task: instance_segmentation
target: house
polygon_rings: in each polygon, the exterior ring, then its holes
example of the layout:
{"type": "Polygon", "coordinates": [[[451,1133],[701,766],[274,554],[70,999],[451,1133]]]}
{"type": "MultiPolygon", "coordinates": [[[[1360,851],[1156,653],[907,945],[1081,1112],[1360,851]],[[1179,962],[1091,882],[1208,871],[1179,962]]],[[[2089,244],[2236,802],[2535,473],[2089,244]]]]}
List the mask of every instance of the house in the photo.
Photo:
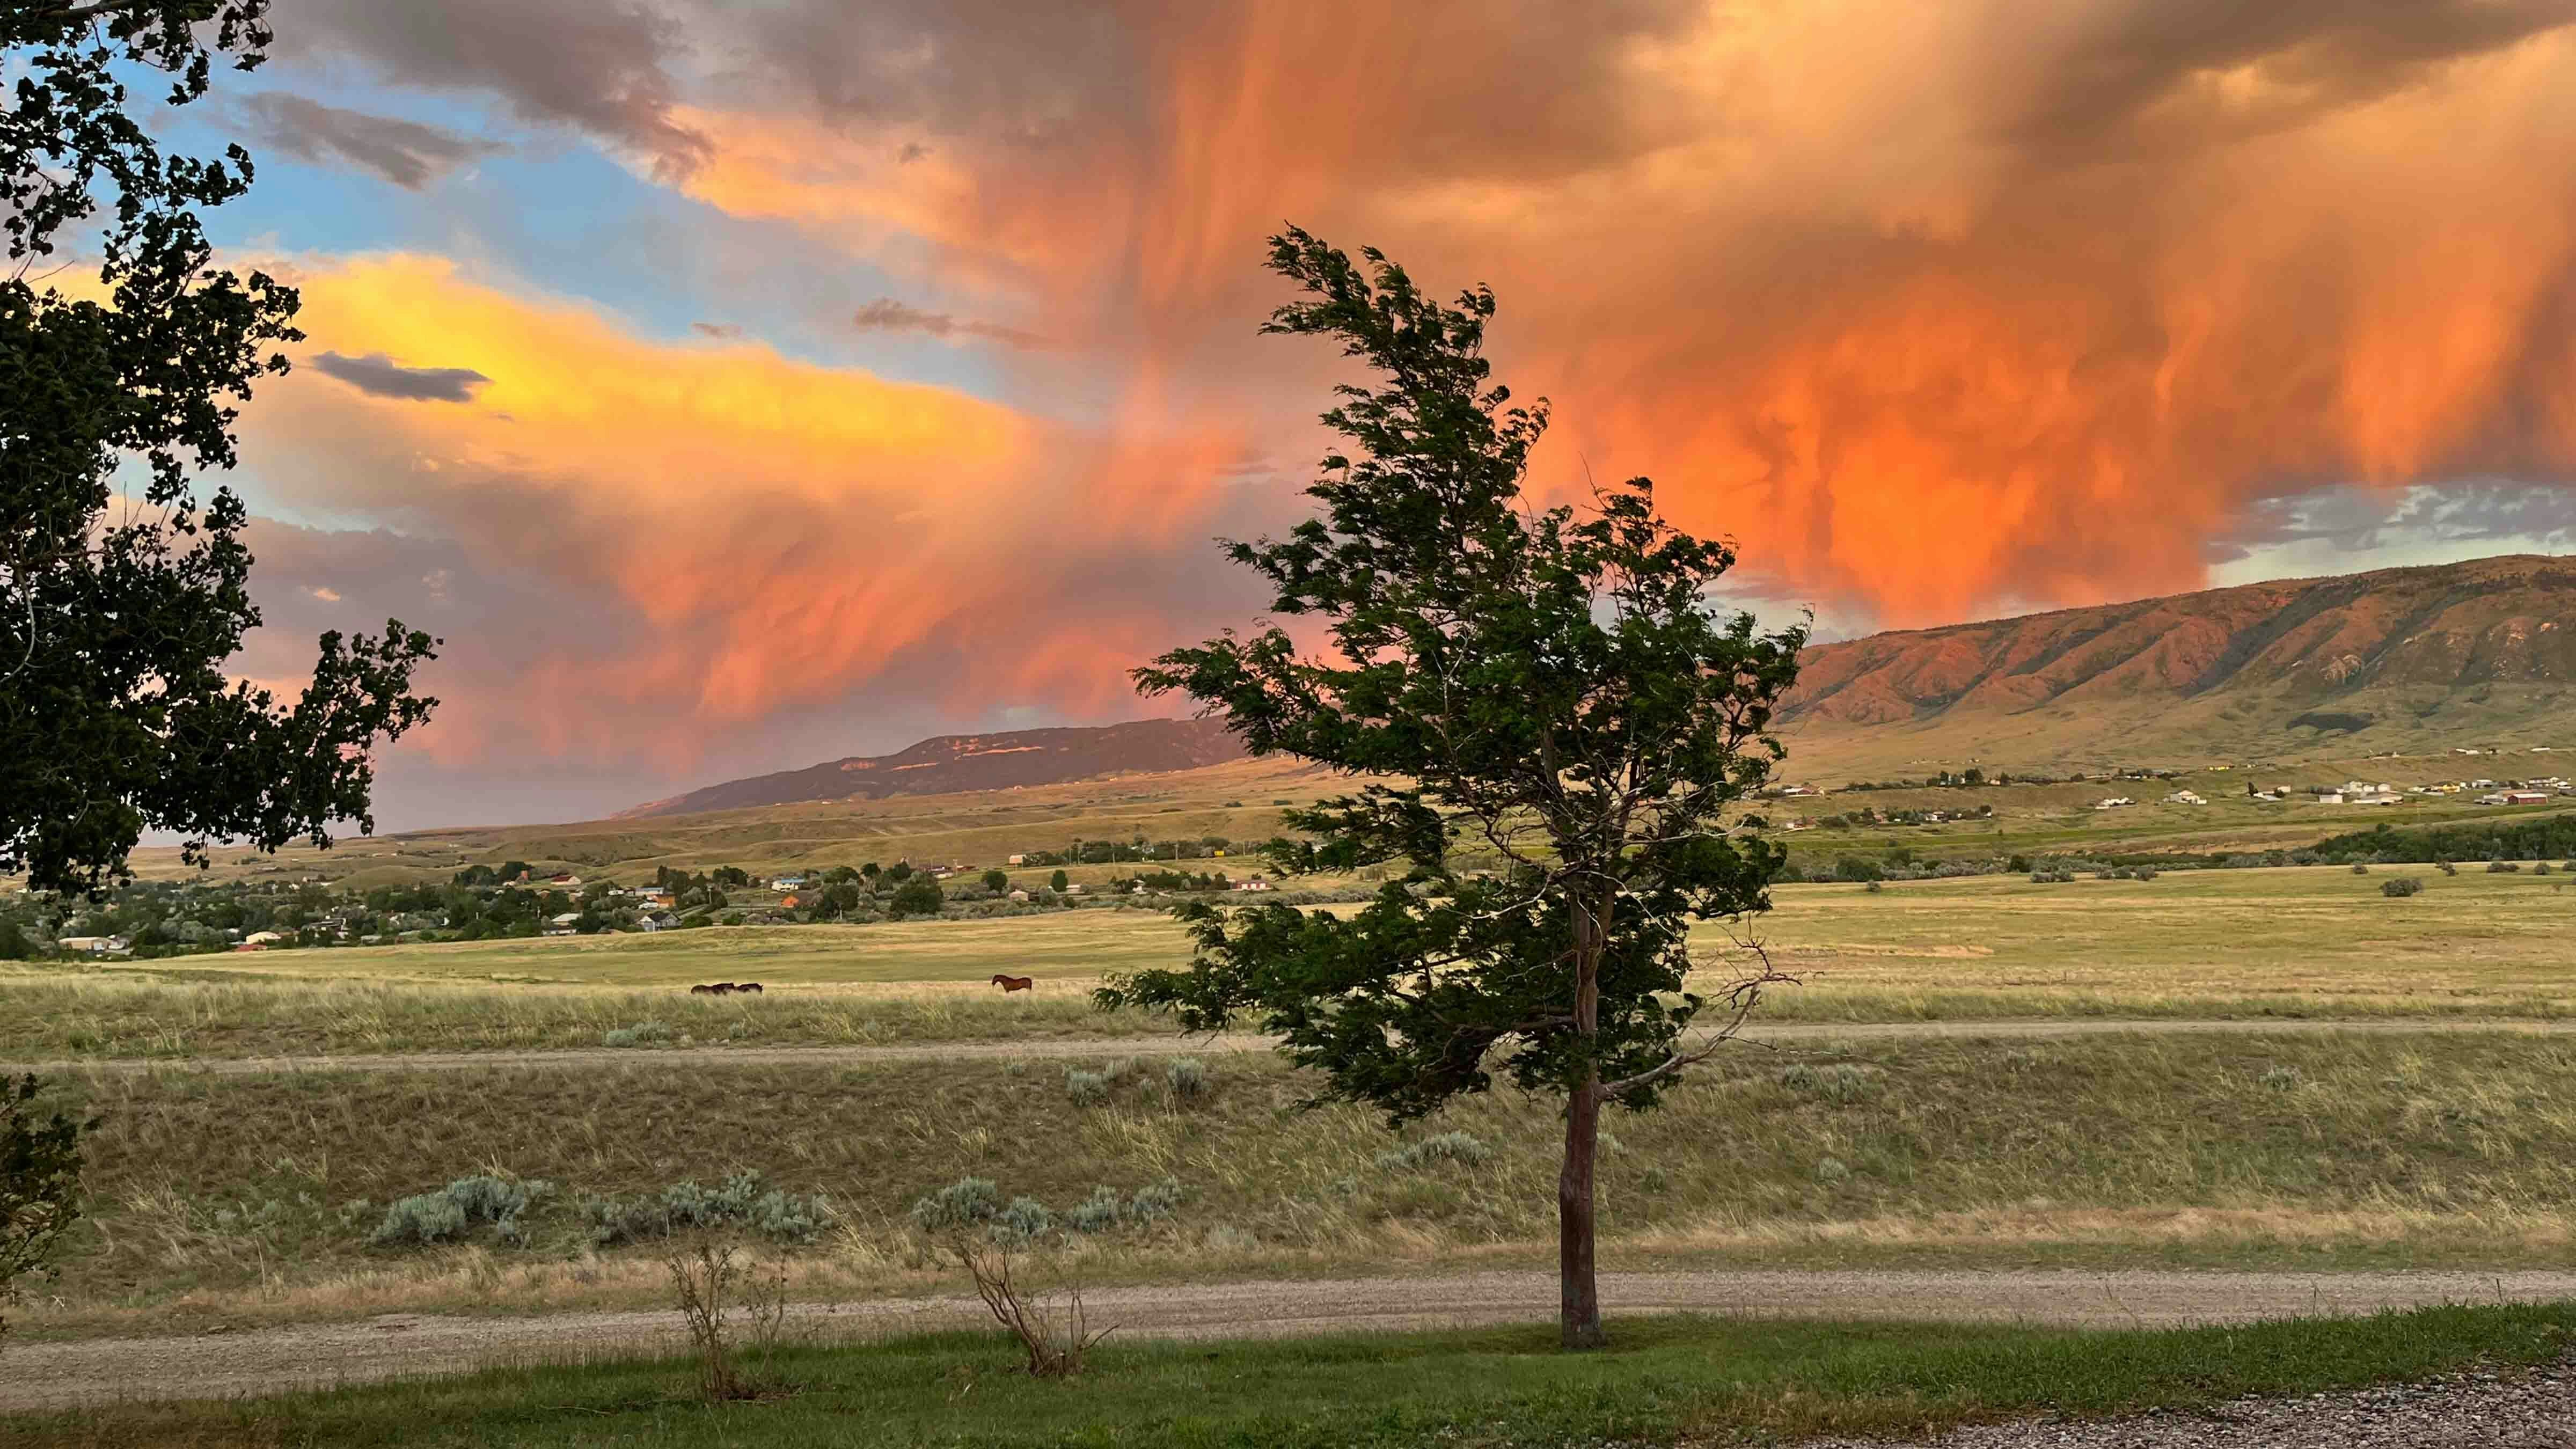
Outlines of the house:
{"type": "Polygon", "coordinates": [[[2529,805],[2546,803],[2550,797],[2543,791],[2522,790],[2506,792],[2503,802],[2510,805],[2529,805]]]}
{"type": "Polygon", "coordinates": [[[2197,806],[2207,804],[2207,799],[2191,789],[2180,789],[2164,797],[2164,803],[2197,806]]]}
{"type": "Polygon", "coordinates": [[[2128,797],[2108,797],[2097,802],[2093,807],[2096,811],[2104,811],[2136,805],[2135,799],[2128,797]]]}
{"type": "Polygon", "coordinates": [[[2505,795],[2500,792],[2492,792],[2479,797],[2477,803],[2484,805],[2502,805],[2506,803],[2505,795]]]}
{"type": "Polygon", "coordinates": [[[1085,893],[1085,886],[1080,883],[1071,883],[1065,888],[1064,895],[1080,895],[1085,893]]]}
{"type": "Polygon", "coordinates": [[[567,872],[550,875],[548,883],[553,886],[563,888],[579,887],[582,883],[581,878],[576,874],[567,872]]]}
{"type": "Polygon", "coordinates": [[[768,884],[773,891],[784,893],[800,890],[806,885],[806,878],[800,874],[772,878],[768,884]]]}
{"type": "Polygon", "coordinates": [[[794,894],[790,894],[783,897],[779,903],[782,908],[796,908],[800,902],[800,897],[794,894]]]}
{"type": "Polygon", "coordinates": [[[263,946],[279,943],[287,939],[283,933],[271,930],[265,930],[250,934],[244,938],[244,945],[263,946]]]}
{"type": "Polygon", "coordinates": [[[1030,898],[1029,893],[1024,889],[1014,889],[1007,893],[1007,900],[1018,902],[1027,902],[1030,898]]]}
{"type": "Polygon", "coordinates": [[[58,945],[66,951],[100,954],[128,949],[131,945],[128,938],[112,936],[68,936],[60,939],[58,945]]]}
{"type": "Polygon", "coordinates": [[[651,909],[668,910],[676,906],[676,896],[671,891],[660,889],[650,889],[639,893],[637,898],[643,906],[651,909]]]}
{"type": "Polygon", "coordinates": [[[1015,853],[1006,857],[1006,864],[1013,867],[1025,865],[1027,859],[1025,853],[1015,853]]]}
{"type": "Polygon", "coordinates": [[[1266,892],[1272,889],[1272,885],[1259,875],[1255,875],[1233,884],[1232,889],[1239,892],[1266,892]]]}

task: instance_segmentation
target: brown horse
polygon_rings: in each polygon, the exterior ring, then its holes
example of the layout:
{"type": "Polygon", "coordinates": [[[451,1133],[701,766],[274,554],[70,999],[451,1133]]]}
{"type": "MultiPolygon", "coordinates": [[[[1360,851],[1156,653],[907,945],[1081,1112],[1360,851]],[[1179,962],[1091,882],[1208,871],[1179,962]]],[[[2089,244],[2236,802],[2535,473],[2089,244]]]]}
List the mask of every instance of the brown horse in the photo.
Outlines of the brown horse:
{"type": "Polygon", "coordinates": [[[691,988],[691,994],[701,994],[720,995],[729,994],[739,989],[735,984],[728,982],[721,982],[713,984],[697,985],[691,988]]]}
{"type": "Polygon", "coordinates": [[[997,973],[991,977],[991,983],[1000,986],[1005,993],[1033,990],[1034,977],[1021,976],[1017,977],[997,973]]]}
{"type": "Polygon", "coordinates": [[[733,990],[738,992],[761,994],[764,988],[760,982],[743,982],[734,984],[733,990]]]}

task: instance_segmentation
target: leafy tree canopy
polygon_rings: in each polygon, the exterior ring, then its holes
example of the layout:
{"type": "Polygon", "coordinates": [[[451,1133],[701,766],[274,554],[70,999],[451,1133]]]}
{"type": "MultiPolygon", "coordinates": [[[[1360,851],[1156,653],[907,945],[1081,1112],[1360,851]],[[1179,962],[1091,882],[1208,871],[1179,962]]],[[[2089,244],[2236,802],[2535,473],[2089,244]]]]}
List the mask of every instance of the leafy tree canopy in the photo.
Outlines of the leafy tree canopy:
{"type": "Polygon", "coordinates": [[[236,144],[212,160],[165,154],[137,115],[126,78],[159,72],[173,107],[204,96],[215,60],[249,70],[270,42],[263,0],[136,0],[65,4],[0,4],[0,54],[15,81],[0,117],[0,501],[0,872],[24,872],[35,887],[92,890],[121,873],[144,828],[178,832],[199,864],[210,840],[241,839],[271,850],[301,835],[325,845],[334,820],[371,828],[372,747],[422,722],[435,702],[410,693],[411,674],[437,642],[392,620],[380,637],[324,634],[310,684],[294,704],[229,678],[222,668],[260,618],[248,595],[247,509],[228,488],[199,498],[193,475],[234,466],[236,412],[257,378],[285,372],[298,296],[269,275],[217,269],[197,212],[239,196],[252,181],[250,157],[236,144]],[[96,286],[66,290],[52,279],[89,264],[39,266],[71,243],[96,257],[96,286]]]}
{"type": "MultiPolygon", "coordinates": [[[[1307,295],[1275,312],[1265,332],[1332,337],[1379,376],[1374,386],[1343,385],[1325,423],[1349,441],[1306,491],[1320,512],[1281,539],[1226,544],[1227,555],[1267,581],[1277,615],[1317,619],[1329,648],[1312,653],[1279,625],[1170,652],[1134,675],[1147,693],[1181,692],[1222,715],[1254,755],[1285,754],[1379,781],[1284,815],[1305,840],[1274,842],[1267,855],[1287,872],[1402,863],[1406,870],[1355,913],[1189,903],[1176,908],[1198,943],[1191,967],[1112,979],[1099,1000],[1171,1011],[1187,1030],[1216,1030],[1248,1014],[1325,1081],[1322,1096],[1370,1103],[1402,1122],[1503,1079],[1567,1097],[1569,1138],[1560,1190],[1569,1346],[1600,1341],[1592,1274],[1592,1163],[1601,1106],[1645,1107],[1712,1043],[1684,1037],[1706,1002],[1688,989],[1690,921],[1761,911],[1783,853],[1754,837],[1728,834],[1718,813],[1762,784],[1781,749],[1767,733],[1777,698],[1793,682],[1803,629],[1764,635],[1748,615],[1718,611],[1708,594],[1735,559],[1728,545],[1689,537],[1660,518],[1644,477],[1598,491],[1589,509],[1531,507],[1522,480],[1549,418],[1545,402],[1515,406],[1480,354],[1496,300],[1482,287],[1444,307],[1374,249],[1361,267],[1308,232],[1274,237],[1269,265],[1307,295]]],[[[1771,975],[1759,969],[1728,995],[1731,1028],[1771,975]]]]}

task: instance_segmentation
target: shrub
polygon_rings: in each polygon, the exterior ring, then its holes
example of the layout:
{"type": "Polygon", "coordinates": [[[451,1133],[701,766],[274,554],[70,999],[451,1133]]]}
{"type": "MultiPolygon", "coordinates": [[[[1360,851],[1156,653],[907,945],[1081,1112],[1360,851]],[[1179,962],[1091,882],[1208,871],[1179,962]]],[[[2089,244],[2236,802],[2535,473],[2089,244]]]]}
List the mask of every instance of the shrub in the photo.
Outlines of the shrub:
{"type": "Polygon", "coordinates": [[[970,1176],[916,1200],[909,1212],[915,1226],[932,1233],[989,1221],[1002,1210],[1002,1201],[997,1185],[989,1180],[970,1176]]]}
{"type": "Polygon", "coordinates": [[[2351,867],[2351,874],[2366,876],[2369,872],[2368,865],[2356,861],[2351,867]]]}
{"type": "Polygon", "coordinates": [[[1019,1196],[993,1218],[988,1230],[996,1241],[1024,1243],[1044,1235],[1055,1226],[1055,1215],[1044,1203],[1027,1196],[1019,1196]]]}
{"type": "Polygon", "coordinates": [[[1185,1192],[1178,1179],[1168,1177],[1158,1182],[1141,1188],[1129,1199],[1128,1214],[1131,1221],[1141,1224],[1149,1224],[1173,1216],[1185,1192]]]}
{"type": "Polygon", "coordinates": [[[2548,862],[2538,862],[2534,868],[2534,874],[2544,876],[2553,874],[2553,868],[2548,862]]]}
{"type": "Polygon", "coordinates": [[[1091,1196],[1065,1214],[1065,1223],[1069,1231],[1091,1234],[1109,1231],[1119,1226],[1127,1217],[1125,1205],[1116,1189],[1107,1185],[1095,1187],[1091,1196]]]}
{"type": "Polygon", "coordinates": [[[1849,1167],[1837,1159],[1826,1156],[1817,1163],[1813,1175],[1817,1182],[1828,1184],[1843,1181],[1851,1175],[1849,1167]]]}
{"type": "Polygon", "coordinates": [[[1884,889],[1883,882],[1876,880],[1872,880],[1865,883],[1865,891],[1872,894],[1883,893],[1884,889]]]}
{"type": "Polygon", "coordinates": [[[1837,1103],[1856,1101],[1869,1095],[1875,1085],[1872,1071],[1867,1067],[1850,1063],[1833,1063],[1821,1064],[1797,1063],[1783,1069],[1778,1078],[1781,1085],[1791,1090],[1809,1093],[1837,1103]]]}
{"type": "Polygon", "coordinates": [[[18,1300],[20,1277],[52,1274],[54,1253],[81,1214],[80,1174],[83,1163],[83,1137],[99,1126],[96,1118],[83,1122],[49,1108],[41,1118],[34,1103],[45,1087],[30,1073],[13,1082],[0,1078],[0,1309],[18,1300]]]}
{"type": "Polygon", "coordinates": [[[2500,860],[2488,862],[2486,869],[2490,874],[2512,873],[2518,873],[2520,869],[2520,863],[2500,860]]]}
{"type": "Polygon", "coordinates": [[[2445,876],[2456,876],[2458,873],[2456,865],[2448,861],[2438,862],[2438,867],[2445,876]]]}
{"type": "Polygon", "coordinates": [[[2302,1084],[2304,1080],[2303,1072],[2295,1065],[2280,1065],[2266,1069],[2258,1079],[2263,1086],[2276,1090],[2289,1090],[2302,1084]]]}
{"type": "Polygon", "coordinates": [[[1066,1089],[1069,1098],[1078,1105],[1093,1105],[1107,1098],[1111,1078],[1107,1074],[1070,1068],[1066,1072],[1066,1089]]]}
{"type": "Polygon", "coordinates": [[[2413,877],[2400,877],[2384,881],[2381,886],[2383,895],[2392,898],[2410,897],[2419,893],[2423,887],[2421,881],[2413,877]]]}
{"type": "Polygon", "coordinates": [[[799,1197],[769,1186],[757,1170],[732,1174],[714,1189],[687,1181],[631,1198],[588,1197],[579,1205],[595,1244],[603,1246],[666,1238],[680,1231],[724,1227],[739,1228],[780,1242],[807,1243],[820,1236],[837,1220],[824,1194],[799,1197]]]}
{"type": "Polygon", "coordinates": [[[1390,1171],[1412,1171],[1442,1162],[1472,1165],[1487,1160],[1492,1151],[1476,1137],[1464,1132],[1450,1132],[1380,1153],[1375,1160],[1380,1169],[1390,1171]]]}
{"type": "Polygon", "coordinates": [[[439,1190],[394,1201],[369,1239],[370,1246],[423,1246],[462,1239],[477,1225],[492,1224],[500,1241],[516,1246],[526,1241],[520,1215],[554,1190],[546,1180],[517,1180],[478,1175],[454,1180],[439,1190]]]}
{"type": "Polygon", "coordinates": [[[1207,1090],[1209,1079],[1205,1065],[1196,1058],[1176,1058],[1167,1065],[1165,1072],[1166,1084],[1175,1099],[1192,1099],[1201,1096],[1207,1090]]]}
{"type": "Polygon", "coordinates": [[[672,1029],[666,1024],[656,1021],[646,1021],[622,1028],[611,1029],[603,1034],[603,1046],[613,1048],[627,1048],[664,1043],[672,1039],[672,1029]]]}
{"type": "Polygon", "coordinates": [[[2133,878],[2142,882],[2152,881],[2157,878],[2158,873],[2153,867],[2139,866],[2134,869],[2133,878]]]}

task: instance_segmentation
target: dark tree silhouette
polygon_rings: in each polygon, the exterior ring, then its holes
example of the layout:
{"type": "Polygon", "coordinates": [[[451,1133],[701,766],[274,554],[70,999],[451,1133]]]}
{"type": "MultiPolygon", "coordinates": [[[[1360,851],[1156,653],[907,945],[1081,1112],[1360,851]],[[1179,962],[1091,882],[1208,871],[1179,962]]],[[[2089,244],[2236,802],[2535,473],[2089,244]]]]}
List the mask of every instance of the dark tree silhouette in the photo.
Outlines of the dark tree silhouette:
{"type": "Polygon", "coordinates": [[[34,887],[91,890],[126,871],[127,855],[147,827],[179,833],[199,864],[210,840],[242,839],[269,850],[301,835],[326,845],[335,820],[371,829],[372,749],[425,719],[434,702],[411,694],[411,675],[437,642],[392,620],[380,637],[323,635],[309,687],[291,706],[228,677],[223,666],[260,619],[248,596],[247,510],[228,488],[199,499],[192,476],[235,464],[235,414],[257,378],[284,372],[298,297],[269,276],[216,269],[197,212],[239,196],[252,181],[250,157],[236,144],[215,160],[165,154],[135,112],[125,78],[156,71],[169,77],[168,105],[203,97],[214,59],[255,67],[269,39],[264,0],[158,0],[72,5],[0,4],[0,53],[16,80],[0,111],[0,508],[0,872],[23,872],[34,887]],[[75,237],[98,254],[96,289],[65,292],[37,265],[75,237]],[[120,494],[117,469],[133,465],[139,488],[120,494]]]}

